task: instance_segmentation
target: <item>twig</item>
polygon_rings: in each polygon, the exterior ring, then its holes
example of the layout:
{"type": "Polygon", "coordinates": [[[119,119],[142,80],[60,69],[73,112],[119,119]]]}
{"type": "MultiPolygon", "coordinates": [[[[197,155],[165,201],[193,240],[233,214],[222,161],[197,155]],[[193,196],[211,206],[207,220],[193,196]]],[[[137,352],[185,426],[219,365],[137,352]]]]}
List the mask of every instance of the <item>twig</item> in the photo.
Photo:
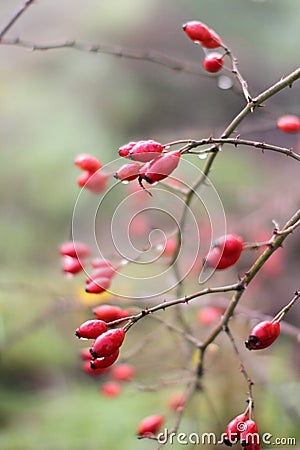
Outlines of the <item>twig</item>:
{"type": "Polygon", "coordinates": [[[1,40],[0,44],[3,44],[4,42],[2,38],[10,29],[21,16],[35,1],[36,0],[26,0],[18,9],[4,27],[0,32],[0,40],[1,40]]]}

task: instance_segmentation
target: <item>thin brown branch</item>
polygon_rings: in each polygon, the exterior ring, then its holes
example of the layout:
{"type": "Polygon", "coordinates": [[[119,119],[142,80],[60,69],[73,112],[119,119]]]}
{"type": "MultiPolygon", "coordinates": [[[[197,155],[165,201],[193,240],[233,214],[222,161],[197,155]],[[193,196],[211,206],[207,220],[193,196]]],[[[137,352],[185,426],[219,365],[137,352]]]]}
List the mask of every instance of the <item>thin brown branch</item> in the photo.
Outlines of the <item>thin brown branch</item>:
{"type": "Polygon", "coordinates": [[[2,38],[12,27],[15,23],[34,2],[35,4],[35,0],[26,0],[26,1],[22,3],[18,9],[4,26],[0,32],[0,38],[1,42],[0,43],[4,43],[2,38]]]}

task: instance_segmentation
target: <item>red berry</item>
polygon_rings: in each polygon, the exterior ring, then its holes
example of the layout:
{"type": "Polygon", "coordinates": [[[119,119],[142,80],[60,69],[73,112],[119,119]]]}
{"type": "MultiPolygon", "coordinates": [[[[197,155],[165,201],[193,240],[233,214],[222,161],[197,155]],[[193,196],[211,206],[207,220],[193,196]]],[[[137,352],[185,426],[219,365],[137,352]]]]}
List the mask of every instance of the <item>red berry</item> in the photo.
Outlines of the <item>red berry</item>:
{"type": "Polygon", "coordinates": [[[71,241],[64,243],[60,246],[60,252],[62,255],[69,256],[75,258],[84,258],[90,255],[91,252],[90,247],[85,244],[81,242],[71,241]]]}
{"type": "Polygon", "coordinates": [[[93,309],[93,313],[95,314],[97,318],[105,321],[106,322],[110,322],[130,316],[129,312],[122,309],[116,306],[106,305],[99,305],[93,309]]]}
{"type": "Polygon", "coordinates": [[[162,253],[166,256],[172,256],[174,253],[177,247],[177,239],[176,237],[172,237],[166,240],[165,246],[162,253]]]}
{"type": "Polygon", "coordinates": [[[222,41],[220,37],[214,30],[210,29],[209,28],[210,36],[210,37],[201,41],[201,45],[206,48],[212,49],[220,47],[222,45],[222,41]]]}
{"type": "Polygon", "coordinates": [[[130,142],[126,144],[119,148],[119,155],[122,157],[128,157],[129,155],[130,150],[135,146],[136,142],[130,142]]]}
{"type": "Polygon", "coordinates": [[[243,248],[243,239],[239,236],[231,234],[224,236],[220,237],[215,243],[213,247],[208,253],[205,258],[204,263],[210,267],[215,268],[219,270],[228,268],[237,262],[242,252],[243,248]]]}
{"type": "Polygon", "coordinates": [[[77,328],[75,333],[78,338],[93,339],[97,338],[98,336],[107,331],[107,327],[106,322],[100,320],[94,319],[96,320],[89,320],[85,322],[82,324],[77,328]]]}
{"type": "Polygon", "coordinates": [[[211,52],[205,56],[203,63],[203,66],[205,70],[211,73],[215,73],[221,70],[224,64],[224,59],[222,55],[220,53],[216,52],[211,52]]]}
{"type": "Polygon", "coordinates": [[[241,444],[243,447],[247,446],[251,444],[258,444],[259,442],[258,428],[254,420],[250,419],[249,419],[244,422],[244,428],[240,433],[240,438],[241,444]]]}
{"type": "Polygon", "coordinates": [[[175,393],[173,394],[172,394],[168,401],[168,407],[172,410],[176,411],[179,409],[184,407],[186,400],[183,394],[181,393],[175,393]]]}
{"type": "Polygon", "coordinates": [[[96,278],[89,282],[86,286],[85,290],[88,294],[89,293],[99,294],[105,291],[110,287],[111,283],[111,278],[103,277],[99,278],[96,278]]]}
{"type": "Polygon", "coordinates": [[[102,394],[108,397],[114,397],[118,396],[121,392],[122,388],[120,384],[120,383],[113,381],[108,381],[102,385],[100,389],[102,394]]]}
{"type": "Polygon", "coordinates": [[[223,308],[215,306],[207,306],[209,307],[205,307],[200,310],[199,311],[197,315],[197,320],[200,324],[205,326],[209,326],[217,322],[221,317],[224,311],[223,308]]]}
{"type": "Polygon", "coordinates": [[[76,157],[75,162],[75,163],[80,169],[93,173],[97,171],[101,168],[101,164],[98,160],[98,159],[91,155],[87,154],[81,154],[76,157]]]}
{"type": "Polygon", "coordinates": [[[158,415],[153,415],[145,417],[139,424],[138,427],[137,432],[138,436],[143,436],[145,437],[157,434],[164,422],[164,417],[161,415],[156,414],[158,415]]]}
{"type": "Polygon", "coordinates": [[[140,166],[140,164],[138,163],[133,162],[133,163],[126,164],[121,167],[115,174],[114,177],[119,180],[125,182],[133,181],[134,179],[138,178],[140,166]]]}
{"type": "Polygon", "coordinates": [[[201,43],[201,41],[209,39],[211,35],[210,34],[209,28],[203,23],[199,21],[189,21],[183,25],[183,29],[188,36],[191,40],[197,43],[201,43]]]}
{"type": "Polygon", "coordinates": [[[280,333],[280,322],[276,321],[262,321],[255,326],[252,330],[248,339],[245,343],[246,347],[250,350],[256,350],[263,349],[268,347],[276,340],[280,333]]]}
{"type": "Polygon", "coordinates": [[[111,266],[107,266],[103,267],[100,267],[96,269],[95,268],[87,278],[87,283],[89,283],[94,280],[100,278],[112,278],[116,273],[115,269],[111,266]]]}
{"type": "Polygon", "coordinates": [[[119,364],[114,366],[111,371],[111,377],[119,381],[132,381],[135,375],[135,369],[132,365],[123,363],[125,364],[119,364]]]}
{"type": "Polygon", "coordinates": [[[92,375],[101,375],[106,372],[107,372],[107,369],[104,368],[94,369],[91,368],[91,364],[90,361],[86,360],[85,360],[83,365],[83,369],[87,374],[92,375]]]}
{"type": "Polygon", "coordinates": [[[135,161],[146,162],[148,162],[158,157],[162,152],[164,148],[164,146],[158,142],[157,142],[153,140],[141,140],[143,141],[138,141],[131,149],[129,153],[129,157],[135,161]]]}
{"type": "Polygon", "coordinates": [[[229,422],[226,428],[226,435],[224,439],[224,443],[228,446],[233,446],[231,445],[237,443],[240,437],[240,433],[244,428],[244,424],[248,419],[247,415],[245,414],[240,414],[233,419],[229,422]]]}
{"type": "Polygon", "coordinates": [[[286,133],[297,133],[300,129],[300,118],[294,115],[287,115],[280,117],[277,121],[277,127],[282,131],[286,133]]]}
{"type": "Polygon", "coordinates": [[[80,187],[83,187],[87,189],[96,194],[100,193],[106,190],[108,182],[109,175],[103,172],[84,172],[78,179],[77,181],[80,187]]]}
{"type": "Polygon", "coordinates": [[[81,263],[78,259],[74,257],[66,256],[63,259],[63,271],[66,273],[74,275],[82,271],[83,269],[83,267],[81,263]]]}
{"type": "MultiPolygon", "coordinates": [[[[117,359],[119,355],[119,350],[118,348],[115,352],[108,356],[100,358],[97,358],[91,361],[90,362],[91,368],[94,370],[96,370],[100,368],[106,368],[111,366],[117,359]]],[[[91,353],[90,356],[91,358],[91,353]]]]}
{"type": "Polygon", "coordinates": [[[97,337],[93,344],[91,349],[91,353],[95,358],[100,358],[112,355],[122,344],[125,336],[125,332],[123,328],[116,328],[118,329],[113,329],[106,332],[97,337]]]}
{"type": "Polygon", "coordinates": [[[151,184],[155,183],[169,176],[176,168],[178,166],[181,154],[180,151],[173,151],[160,156],[157,158],[147,163],[141,168],[139,177],[140,181],[144,180],[151,184]]]}
{"type": "Polygon", "coordinates": [[[90,361],[91,359],[90,349],[89,348],[85,348],[81,350],[81,357],[83,360],[87,360],[90,361]]]}

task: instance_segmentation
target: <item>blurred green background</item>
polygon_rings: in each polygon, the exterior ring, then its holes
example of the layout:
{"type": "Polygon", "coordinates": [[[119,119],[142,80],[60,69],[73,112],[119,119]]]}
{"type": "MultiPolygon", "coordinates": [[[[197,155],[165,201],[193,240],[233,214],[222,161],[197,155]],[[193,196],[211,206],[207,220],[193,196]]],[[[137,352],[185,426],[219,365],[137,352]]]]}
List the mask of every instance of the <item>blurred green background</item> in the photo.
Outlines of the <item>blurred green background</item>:
{"type": "MultiPolygon", "coordinates": [[[[186,138],[199,139],[220,133],[244,104],[242,96],[234,90],[219,90],[216,78],[179,72],[152,63],[67,49],[40,52],[0,45],[1,157],[0,352],[0,448],[4,450],[155,449],[154,442],[135,441],[135,428],[141,417],[166,410],[166,399],[174,388],[154,394],[137,391],[137,383],[127,387],[119,398],[107,399],[98,392],[100,381],[92,379],[82,372],[79,351],[82,346],[74,337],[74,330],[80,322],[90,317],[90,302],[78,294],[83,278],[70,281],[61,275],[58,245],[68,239],[72,212],[79,190],[76,181],[78,170],[72,162],[78,153],[93,153],[105,164],[117,157],[117,149],[127,141],[151,138],[164,142],[186,138]]],[[[240,71],[246,76],[251,92],[254,96],[299,65],[300,17],[300,1],[203,0],[193,1],[168,0],[70,1],[55,2],[44,0],[32,5],[5,37],[19,37],[40,44],[71,40],[153,50],[201,67],[203,56],[202,49],[191,43],[180,28],[187,20],[200,19],[216,30],[238,58],[240,71]]],[[[298,172],[293,161],[278,155],[226,148],[216,162],[211,178],[220,195],[226,211],[230,230],[242,233],[248,240],[255,240],[257,230],[271,232],[274,218],[282,224],[299,204],[298,172]]],[[[299,423],[300,419],[299,348],[291,339],[283,337],[276,349],[255,359],[245,355],[258,378],[255,390],[257,401],[256,415],[261,430],[285,437],[294,436],[300,449],[299,423]]],[[[212,376],[206,381],[210,399],[194,398],[181,429],[201,432],[215,430],[222,432],[227,421],[244,408],[245,386],[238,373],[227,375],[228,366],[238,367],[229,345],[223,343],[223,351],[209,361],[212,376]]],[[[244,122],[238,131],[245,137],[296,148],[298,137],[281,135],[276,129],[276,118],[282,114],[299,114],[300,85],[296,83],[292,89],[286,89],[244,122]]],[[[285,247],[285,269],[280,277],[262,279],[257,291],[249,289],[245,296],[245,303],[268,313],[276,312],[298,286],[300,241],[296,234],[285,247]],[[263,306],[257,296],[265,298],[263,306]]],[[[172,358],[165,358],[171,342],[167,341],[158,361],[149,349],[141,361],[135,360],[140,380],[154,384],[159,380],[160,359],[166,359],[164,370],[172,367],[172,358]]],[[[1,0],[0,25],[4,25],[18,5],[19,1],[1,0]]],[[[150,325],[139,325],[133,335],[133,342],[152,329],[150,325]]],[[[299,321],[299,308],[295,307],[287,320],[296,325],[299,321]]],[[[248,326],[246,322],[236,326],[242,337],[248,326]]],[[[172,413],[168,412],[168,424],[172,424],[172,413]]],[[[231,77],[230,70],[223,74],[231,77]]]]}

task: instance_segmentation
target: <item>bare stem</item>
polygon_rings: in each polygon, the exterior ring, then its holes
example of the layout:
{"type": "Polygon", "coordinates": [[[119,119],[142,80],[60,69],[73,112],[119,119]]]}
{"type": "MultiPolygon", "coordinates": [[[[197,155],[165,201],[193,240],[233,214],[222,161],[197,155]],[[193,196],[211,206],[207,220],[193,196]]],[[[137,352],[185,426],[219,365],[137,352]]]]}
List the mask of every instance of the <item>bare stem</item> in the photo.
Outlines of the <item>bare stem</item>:
{"type": "Polygon", "coordinates": [[[24,13],[35,1],[36,0],[26,0],[26,1],[22,3],[18,9],[13,15],[7,23],[0,32],[0,36],[1,44],[4,43],[2,39],[3,37],[10,29],[15,23],[24,13]]]}

